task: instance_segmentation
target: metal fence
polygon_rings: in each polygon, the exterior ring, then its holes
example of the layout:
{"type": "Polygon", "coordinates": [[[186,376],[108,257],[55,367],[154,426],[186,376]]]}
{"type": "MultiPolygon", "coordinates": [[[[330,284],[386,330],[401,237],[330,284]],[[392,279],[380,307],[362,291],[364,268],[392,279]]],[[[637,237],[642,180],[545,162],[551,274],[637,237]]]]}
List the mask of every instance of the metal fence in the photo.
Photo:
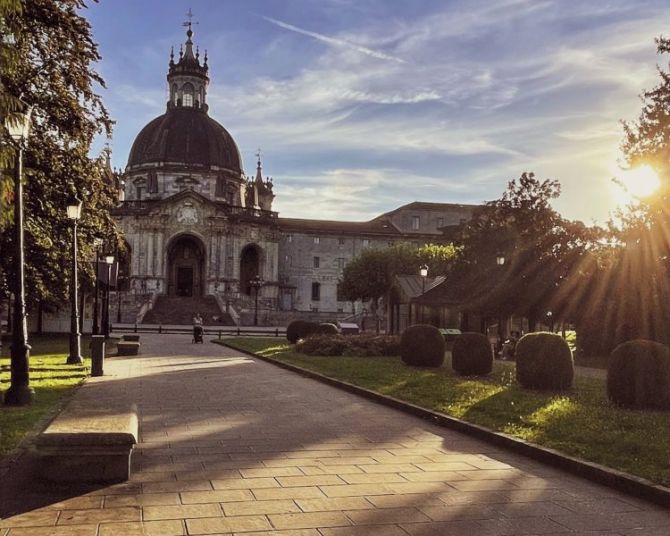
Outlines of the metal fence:
{"type": "MultiPolygon", "coordinates": [[[[203,326],[203,335],[215,335],[219,337],[226,336],[285,337],[286,335],[286,327],[256,327],[234,326],[203,326]]],[[[170,334],[193,334],[193,326],[161,325],[129,324],[112,324],[110,327],[110,333],[147,333],[170,334]]]]}

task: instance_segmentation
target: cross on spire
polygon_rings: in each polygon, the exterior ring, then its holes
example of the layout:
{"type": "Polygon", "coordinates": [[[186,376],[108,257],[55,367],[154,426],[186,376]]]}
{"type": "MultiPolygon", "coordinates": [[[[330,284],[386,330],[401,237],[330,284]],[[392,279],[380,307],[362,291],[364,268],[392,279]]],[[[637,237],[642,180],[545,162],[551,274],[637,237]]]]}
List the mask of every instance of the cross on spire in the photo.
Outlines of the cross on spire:
{"type": "Polygon", "coordinates": [[[187,16],[189,20],[184,22],[183,23],[183,27],[188,27],[190,31],[191,29],[192,24],[200,24],[197,22],[193,22],[192,20],[194,16],[190,7],[186,15],[187,16]]]}
{"type": "Polygon", "coordinates": [[[255,157],[256,155],[258,161],[258,165],[260,166],[261,160],[261,151],[260,146],[255,154],[255,157]]]}

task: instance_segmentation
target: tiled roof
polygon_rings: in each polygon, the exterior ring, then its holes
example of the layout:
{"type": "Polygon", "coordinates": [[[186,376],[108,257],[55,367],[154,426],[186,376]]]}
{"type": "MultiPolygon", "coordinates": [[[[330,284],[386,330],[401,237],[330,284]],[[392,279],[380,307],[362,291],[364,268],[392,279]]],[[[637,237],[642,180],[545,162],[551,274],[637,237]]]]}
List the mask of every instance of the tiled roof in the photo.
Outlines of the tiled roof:
{"type": "Polygon", "coordinates": [[[323,220],[286,218],[279,217],[278,222],[279,228],[283,231],[303,231],[346,234],[350,233],[363,234],[373,234],[395,236],[401,235],[397,228],[391,224],[388,220],[379,218],[366,222],[355,222],[323,220]]]}

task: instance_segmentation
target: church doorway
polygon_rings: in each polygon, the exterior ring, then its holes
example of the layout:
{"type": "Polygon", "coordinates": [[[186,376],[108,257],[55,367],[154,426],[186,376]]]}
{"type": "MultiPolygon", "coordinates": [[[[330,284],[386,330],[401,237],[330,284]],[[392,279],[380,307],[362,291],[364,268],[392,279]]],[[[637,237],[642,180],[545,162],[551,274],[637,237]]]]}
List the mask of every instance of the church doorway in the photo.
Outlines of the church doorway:
{"type": "Polygon", "coordinates": [[[202,295],[202,278],[204,271],[204,246],[199,239],[191,235],[182,235],[170,243],[168,250],[168,260],[169,274],[168,295],[177,296],[189,297],[202,295]]]}
{"type": "Polygon", "coordinates": [[[254,245],[247,245],[242,251],[240,258],[240,292],[247,295],[252,295],[252,288],[250,284],[250,281],[260,274],[260,251],[258,247],[254,245]]]}

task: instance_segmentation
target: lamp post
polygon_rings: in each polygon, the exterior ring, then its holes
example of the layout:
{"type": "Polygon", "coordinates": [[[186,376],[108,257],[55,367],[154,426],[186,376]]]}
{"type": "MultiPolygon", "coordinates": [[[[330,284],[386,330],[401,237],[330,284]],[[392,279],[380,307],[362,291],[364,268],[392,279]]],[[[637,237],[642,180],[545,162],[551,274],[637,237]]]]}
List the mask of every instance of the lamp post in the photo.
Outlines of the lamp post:
{"type": "Polygon", "coordinates": [[[102,323],[103,335],[108,339],[110,331],[109,312],[109,292],[111,284],[111,269],[114,262],[114,255],[106,255],[105,258],[105,262],[107,266],[107,275],[105,296],[103,304],[103,319],[102,323]]]}
{"type": "Polygon", "coordinates": [[[27,329],[25,296],[24,247],[23,216],[23,190],[22,181],[23,152],[27,144],[30,129],[32,108],[23,103],[23,110],[12,118],[6,116],[3,121],[16,150],[14,166],[14,221],[15,241],[14,264],[14,308],[13,312],[11,354],[11,376],[9,389],[4,393],[4,405],[20,406],[30,404],[34,397],[34,391],[29,385],[29,358],[30,348],[27,329]]]}
{"type": "Polygon", "coordinates": [[[422,279],[422,294],[425,293],[425,282],[428,275],[429,267],[425,264],[419,267],[419,273],[422,279]]]}
{"type": "Polygon", "coordinates": [[[255,298],[254,321],[254,326],[258,326],[258,297],[260,289],[264,284],[264,280],[259,276],[261,275],[257,275],[248,282],[250,286],[255,289],[255,298]]]}
{"type": "MultiPolygon", "coordinates": [[[[504,335],[503,320],[502,315],[499,315],[498,322],[498,339],[499,353],[503,358],[502,354],[504,335]]],[[[505,256],[501,253],[496,254],[496,265],[501,268],[505,263],[505,256]]]]}
{"type": "MultiPolygon", "coordinates": [[[[427,265],[425,264],[419,267],[419,273],[422,279],[422,296],[425,292],[425,284],[429,269],[427,265]]],[[[423,320],[423,314],[424,312],[423,305],[421,305],[421,310],[422,322],[423,320]]],[[[418,317],[417,320],[418,322],[418,317]]]]}
{"type": "Polygon", "coordinates": [[[100,248],[103,242],[101,238],[95,238],[94,241],[95,252],[96,256],[95,269],[95,288],[94,305],[93,316],[92,335],[98,335],[100,331],[100,328],[98,320],[98,311],[99,307],[98,303],[99,295],[99,275],[98,271],[100,260],[100,248]]]}
{"type": "Polygon", "coordinates": [[[79,327],[78,286],[77,253],[77,224],[81,216],[82,202],[78,197],[74,196],[68,200],[67,209],[67,215],[73,224],[71,259],[71,319],[69,353],[66,364],[79,364],[83,363],[83,359],[81,355],[81,335],[79,327]]]}

